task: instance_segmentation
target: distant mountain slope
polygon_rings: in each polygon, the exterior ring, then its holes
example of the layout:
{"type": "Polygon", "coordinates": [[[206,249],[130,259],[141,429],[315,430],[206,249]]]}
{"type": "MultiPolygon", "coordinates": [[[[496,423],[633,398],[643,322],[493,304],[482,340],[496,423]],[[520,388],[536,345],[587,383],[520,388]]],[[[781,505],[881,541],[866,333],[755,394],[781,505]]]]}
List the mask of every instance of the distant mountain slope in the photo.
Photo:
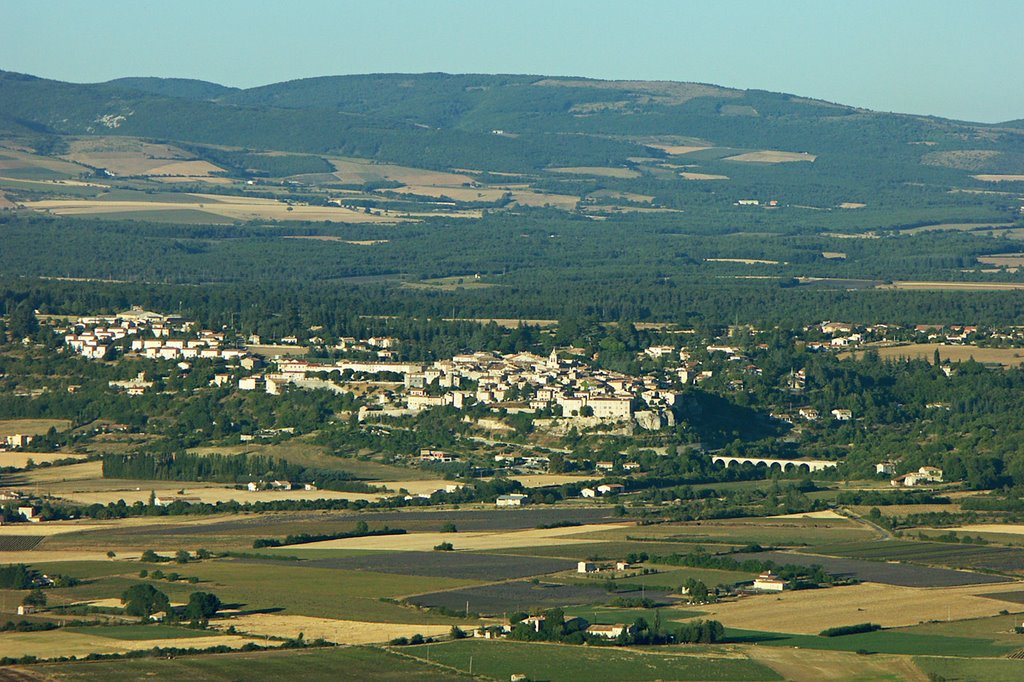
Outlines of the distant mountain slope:
{"type": "MultiPolygon", "coordinates": [[[[312,78],[240,90],[201,81],[178,79],[130,78],[90,85],[64,83],[0,71],[0,130],[48,132],[59,135],[130,135],[179,141],[330,155],[348,155],[434,168],[470,168],[525,173],[553,166],[626,166],[635,158],[664,155],[647,144],[694,144],[725,149],[708,153],[719,160],[735,150],[781,150],[816,155],[818,172],[904,181],[952,177],[946,171],[1013,172],[1024,151],[1024,132],[932,118],[874,112],[785,94],[693,83],[614,81],[522,75],[381,74],[312,78]]],[[[780,173],[810,173],[793,165],[780,173]]]]}
{"type": "Polygon", "coordinates": [[[137,77],[129,77],[112,80],[103,84],[119,89],[134,90],[151,94],[179,98],[203,100],[211,100],[238,92],[238,89],[200,80],[175,78],[137,77]]]}

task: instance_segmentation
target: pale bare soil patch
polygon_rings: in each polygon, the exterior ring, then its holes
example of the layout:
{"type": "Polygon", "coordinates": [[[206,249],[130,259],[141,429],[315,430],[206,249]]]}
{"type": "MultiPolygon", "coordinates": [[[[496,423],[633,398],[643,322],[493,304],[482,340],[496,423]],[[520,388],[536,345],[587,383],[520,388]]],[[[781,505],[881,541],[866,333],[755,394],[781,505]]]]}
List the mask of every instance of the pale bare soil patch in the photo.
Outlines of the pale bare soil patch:
{"type": "MultiPolygon", "coordinates": [[[[886,505],[883,512],[888,516],[904,516],[912,514],[919,514],[941,512],[955,512],[960,511],[960,505],[955,503],[948,504],[918,504],[896,505],[886,505]]],[[[856,513],[863,515],[869,514],[872,507],[871,505],[858,505],[849,507],[856,513]]]]}
{"type": "Polygon", "coordinates": [[[610,190],[597,190],[588,196],[595,198],[604,198],[628,201],[638,203],[649,203],[653,201],[655,197],[651,195],[645,195],[629,192],[610,190]]]}
{"type": "MultiPolygon", "coordinates": [[[[252,614],[231,617],[213,622],[216,627],[234,626],[236,630],[256,635],[295,638],[301,632],[306,640],[320,638],[340,644],[358,645],[384,643],[399,637],[410,637],[418,633],[428,638],[447,635],[451,629],[451,625],[406,624],[342,620],[297,615],[252,614]]],[[[465,629],[471,629],[475,625],[465,625],[465,629]]]]}
{"type": "Polygon", "coordinates": [[[1011,291],[1024,289],[1024,283],[988,282],[949,282],[909,281],[895,281],[890,285],[880,285],[876,288],[885,289],[932,290],[992,291],[1011,291]]]}
{"type": "Polygon", "coordinates": [[[523,324],[527,324],[532,326],[547,327],[557,326],[558,320],[536,319],[527,319],[523,320],[508,318],[445,318],[445,321],[465,321],[478,322],[482,324],[488,324],[492,322],[500,327],[507,328],[517,328],[523,324]]]}
{"type": "Polygon", "coordinates": [[[721,262],[745,264],[749,265],[758,264],[778,265],[780,261],[757,259],[733,258],[706,258],[705,261],[710,262],[721,262]]]}
{"type": "Polygon", "coordinates": [[[39,168],[71,176],[75,176],[85,173],[91,173],[89,169],[77,164],[55,158],[39,155],[20,149],[14,149],[7,147],[0,147],[0,156],[9,157],[0,160],[0,170],[9,170],[39,168]]]}
{"type": "MultiPolygon", "coordinates": [[[[955,362],[966,361],[973,357],[976,361],[984,363],[997,363],[1007,367],[1017,366],[1024,362],[1024,349],[1016,348],[981,348],[973,346],[961,346],[938,344],[911,344],[898,346],[879,347],[875,349],[882,358],[912,358],[932,361],[937,349],[941,360],[949,360],[955,362]]],[[[860,357],[864,351],[856,351],[855,356],[860,357]]]]}
{"type": "MultiPolygon", "coordinates": [[[[308,549],[351,549],[405,551],[429,551],[442,542],[451,542],[456,550],[494,550],[518,547],[551,546],[592,542],[591,534],[606,530],[631,527],[635,524],[599,524],[584,526],[526,530],[510,532],[461,532],[457,534],[435,532],[385,536],[372,536],[323,541],[287,547],[292,552],[308,549]]],[[[507,513],[516,513],[513,509],[507,513]]]]}
{"type": "Polygon", "coordinates": [[[1024,174],[980,174],[971,176],[976,179],[988,182],[1017,182],[1024,181],[1024,174]]]}
{"type": "Polygon", "coordinates": [[[866,207],[866,203],[854,202],[843,202],[839,204],[839,208],[844,209],[858,209],[866,207]]]}
{"type": "MultiPolygon", "coordinates": [[[[1022,606],[976,595],[993,592],[990,584],[935,588],[919,588],[866,583],[816,590],[803,590],[746,597],[701,608],[710,616],[728,627],[799,634],[816,634],[829,627],[869,622],[888,627],[911,626],[925,621],[953,619],[958,620],[998,615],[1001,610],[1019,611],[1022,606]]],[[[1020,587],[1023,583],[1006,583],[1020,587]]]]}
{"type": "Polygon", "coordinates": [[[669,104],[681,104],[693,98],[707,96],[737,98],[743,96],[740,91],[711,85],[670,81],[593,80],[582,78],[546,78],[533,83],[533,87],[544,87],[548,86],[590,88],[601,90],[629,90],[649,94],[654,102],[669,104]]]}
{"type": "MultiPolygon", "coordinates": [[[[151,649],[155,647],[184,646],[191,648],[206,648],[216,646],[225,646],[237,648],[255,640],[246,637],[227,635],[181,639],[125,640],[59,629],[54,631],[25,633],[11,632],[0,638],[0,657],[11,657],[34,656],[41,658],[51,658],[75,656],[81,657],[93,653],[122,653],[130,651],[151,649]]],[[[262,640],[259,644],[266,645],[262,640]]]]}
{"type": "Polygon", "coordinates": [[[695,172],[689,172],[685,171],[678,174],[686,180],[730,180],[728,176],[695,172]]]}
{"type": "Polygon", "coordinates": [[[194,194],[195,200],[191,202],[170,202],[134,200],[116,201],[89,199],[52,199],[26,202],[26,207],[59,215],[88,215],[148,211],[179,211],[187,209],[202,211],[234,220],[301,220],[352,223],[370,223],[391,224],[405,221],[410,218],[394,215],[368,214],[360,211],[334,206],[289,205],[276,200],[251,197],[235,197],[194,194]]]}
{"type": "Polygon", "coordinates": [[[981,229],[986,229],[1006,227],[1011,227],[1014,223],[939,223],[902,230],[901,232],[905,234],[916,234],[924,232],[939,231],[969,231],[981,229]]]}
{"type": "Polygon", "coordinates": [[[850,652],[831,651],[769,646],[750,646],[742,649],[751,659],[776,671],[788,680],[841,681],[894,679],[909,682],[927,682],[928,678],[913,662],[908,656],[873,655],[869,657],[850,652]]]}
{"type": "Polygon", "coordinates": [[[606,177],[630,179],[639,177],[641,174],[634,170],[626,168],[600,167],[594,167],[587,166],[583,167],[557,167],[547,168],[546,171],[554,173],[581,175],[589,175],[601,177],[606,177]]]}
{"type": "Polygon", "coordinates": [[[792,152],[773,150],[762,150],[760,151],[750,152],[728,157],[722,160],[731,161],[753,163],[778,163],[801,162],[812,162],[816,160],[816,155],[804,152],[792,152]]]}
{"type": "Polygon", "coordinates": [[[55,428],[59,431],[63,431],[70,427],[72,421],[63,419],[10,419],[6,420],[0,420],[0,437],[18,434],[31,435],[43,435],[47,433],[51,427],[55,428]]]}
{"type": "Polygon", "coordinates": [[[668,144],[648,143],[646,146],[661,150],[670,155],[683,155],[712,148],[709,146],[676,145],[668,144]]]}
{"type": "Polygon", "coordinates": [[[428,197],[440,199],[446,197],[455,201],[466,202],[494,202],[500,200],[509,190],[500,188],[486,187],[473,188],[469,187],[452,187],[436,185],[408,185],[400,188],[384,190],[393,193],[428,197]]]}
{"type": "Polygon", "coordinates": [[[192,183],[202,183],[212,185],[228,186],[236,183],[237,181],[230,178],[219,176],[185,176],[157,175],[148,177],[153,181],[171,184],[192,183]]]}
{"type": "Polygon", "coordinates": [[[530,488],[559,485],[580,482],[589,478],[564,474],[537,474],[531,475],[511,476],[512,479],[517,480],[525,486],[530,488]]]}
{"type": "Polygon", "coordinates": [[[3,192],[0,192],[0,209],[8,209],[17,207],[15,203],[7,199],[3,192]]]}
{"type": "Polygon", "coordinates": [[[844,252],[826,251],[822,251],[822,257],[828,259],[838,260],[842,260],[847,258],[847,254],[844,252]]]}

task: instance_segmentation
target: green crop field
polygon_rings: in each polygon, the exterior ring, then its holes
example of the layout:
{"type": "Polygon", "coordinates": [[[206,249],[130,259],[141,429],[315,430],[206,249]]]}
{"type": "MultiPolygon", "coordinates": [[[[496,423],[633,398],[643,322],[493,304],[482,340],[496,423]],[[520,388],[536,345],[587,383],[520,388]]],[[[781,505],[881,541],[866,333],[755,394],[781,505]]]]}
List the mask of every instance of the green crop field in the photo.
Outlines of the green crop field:
{"type": "Polygon", "coordinates": [[[141,679],[186,680],[193,682],[215,682],[251,679],[256,669],[262,679],[279,679],[294,676],[300,671],[303,680],[369,680],[382,682],[429,681],[458,682],[469,677],[381,650],[363,647],[336,648],[209,655],[158,659],[152,658],[40,665],[19,669],[45,675],[47,679],[72,681],[102,679],[106,682],[127,682],[141,679]]]}
{"type": "Polygon", "coordinates": [[[658,680],[774,680],[781,679],[774,671],[744,658],[722,658],[706,655],[707,649],[694,647],[674,647],[645,652],[608,647],[589,647],[549,644],[533,644],[504,641],[479,641],[462,640],[438,645],[409,647],[405,652],[467,672],[472,664],[473,674],[506,680],[513,674],[522,673],[535,680],[604,682],[658,680]]]}
{"type": "Polygon", "coordinates": [[[729,640],[739,643],[755,643],[762,646],[777,646],[844,651],[866,651],[873,653],[916,655],[937,655],[967,657],[993,657],[1002,656],[1019,647],[986,639],[928,634],[917,634],[905,631],[887,630],[833,637],[821,637],[813,635],[796,635],[751,631],[727,628],[726,635],[729,640]]]}
{"type": "MultiPolygon", "coordinates": [[[[385,622],[447,623],[453,620],[382,602],[381,597],[395,598],[411,594],[475,585],[476,581],[437,577],[419,577],[326,568],[304,568],[293,562],[252,563],[232,560],[214,560],[181,565],[172,563],[159,565],[162,571],[201,578],[198,584],[137,578],[137,568],[129,573],[95,578],[75,587],[61,590],[61,595],[70,599],[79,600],[119,597],[125,589],[138,582],[148,582],[167,594],[172,601],[185,602],[190,593],[199,590],[215,593],[226,604],[241,604],[243,609],[283,609],[284,614],[385,622]]],[[[152,570],[154,565],[137,564],[138,568],[147,567],[152,570]]]]}
{"type": "Polygon", "coordinates": [[[935,680],[945,680],[949,682],[971,682],[981,680],[988,682],[1016,682],[1024,678],[1024,661],[1007,659],[955,659],[947,658],[915,657],[914,662],[921,670],[930,675],[935,675],[935,680]]]}

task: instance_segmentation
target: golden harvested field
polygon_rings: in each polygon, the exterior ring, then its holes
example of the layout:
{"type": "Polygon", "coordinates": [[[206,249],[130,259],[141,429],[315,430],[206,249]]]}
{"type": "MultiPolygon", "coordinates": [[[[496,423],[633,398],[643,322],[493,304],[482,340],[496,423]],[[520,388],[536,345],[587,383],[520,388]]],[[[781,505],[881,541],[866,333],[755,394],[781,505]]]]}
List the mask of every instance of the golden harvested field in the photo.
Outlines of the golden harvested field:
{"type": "Polygon", "coordinates": [[[38,435],[45,435],[51,427],[55,428],[59,431],[65,430],[71,426],[70,420],[60,419],[10,419],[6,420],[0,420],[0,437],[17,434],[38,435]]]}
{"type": "Polygon", "coordinates": [[[933,282],[925,281],[895,281],[890,285],[880,285],[876,288],[883,289],[929,290],[985,291],[1011,291],[1024,289],[1024,283],[984,282],[949,282],[937,281],[933,282]]]}
{"type": "MultiPolygon", "coordinates": [[[[932,361],[937,349],[941,360],[949,360],[955,362],[965,361],[973,357],[976,361],[984,363],[997,363],[1007,367],[1017,366],[1024,362],[1024,349],[1004,348],[981,348],[973,346],[958,346],[939,344],[911,344],[898,346],[880,347],[876,349],[882,358],[914,358],[932,361]]],[[[864,354],[862,350],[853,354],[859,357],[864,354]]],[[[840,356],[849,356],[845,353],[840,356]]]]}
{"type": "Polygon", "coordinates": [[[958,532],[967,532],[972,533],[977,532],[1003,534],[1018,535],[1024,536],[1024,525],[1020,524],[971,524],[944,530],[952,530],[958,532]]]}
{"type": "Polygon", "coordinates": [[[780,261],[770,260],[735,258],[706,258],[705,262],[718,262],[735,263],[751,265],[756,264],[778,265],[780,261]]]}
{"type": "Polygon", "coordinates": [[[123,653],[129,651],[150,649],[154,647],[185,646],[192,648],[205,648],[215,646],[226,646],[238,648],[254,640],[250,638],[228,635],[218,635],[183,639],[129,640],[58,629],[53,631],[25,633],[11,632],[0,638],[0,657],[36,656],[40,658],[51,658],[75,656],[85,656],[91,653],[123,653]]]}
{"type": "Polygon", "coordinates": [[[137,487],[96,491],[72,491],[55,494],[62,498],[83,504],[106,504],[123,499],[129,505],[137,501],[148,502],[151,490],[159,497],[176,495],[178,491],[184,489],[186,495],[200,498],[202,502],[212,504],[219,502],[235,501],[245,503],[292,500],[340,499],[377,501],[382,495],[324,490],[305,491],[301,490],[271,490],[257,491],[239,490],[223,486],[207,486],[201,483],[179,482],[170,488],[165,481],[148,483],[144,482],[141,490],[137,487]]]}
{"type": "Polygon", "coordinates": [[[730,180],[728,176],[695,172],[684,172],[679,173],[680,176],[687,180],[730,180]]]}
{"type": "MultiPolygon", "coordinates": [[[[306,640],[320,638],[336,643],[353,645],[385,643],[395,638],[420,634],[426,637],[448,635],[451,625],[384,623],[333,619],[307,616],[267,614],[250,614],[219,619],[212,624],[217,627],[234,626],[237,631],[255,635],[294,638],[301,632],[306,640]]],[[[475,625],[465,625],[468,630],[475,625]]]]}
{"type": "Polygon", "coordinates": [[[1019,267],[1024,266],[1024,253],[1016,253],[1012,254],[1000,254],[988,256],[978,256],[977,260],[981,263],[1003,267],[1019,267]]]}
{"type": "Polygon", "coordinates": [[[156,175],[202,177],[208,176],[212,173],[223,172],[222,168],[203,160],[197,160],[195,156],[177,147],[169,145],[144,142],[138,139],[101,137],[80,139],[72,142],[69,151],[63,158],[93,167],[103,168],[117,176],[141,176],[156,175]]]}
{"type": "Polygon", "coordinates": [[[556,173],[580,175],[588,175],[600,177],[607,177],[629,179],[640,177],[640,172],[626,168],[598,167],[555,167],[545,169],[549,172],[556,173]]]}
{"type": "Polygon", "coordinates": [[[56,452],[0,452],[0,467],[12,467],[23,468],[27,466],[29,460],[37,463],[51,462],[63,459],[83,459],[88,456],[84,454],[80,454],[56,452]]]}
{"type": "Polygon", "coordinates": [[[813,162],[817,157],[815,155],[804,152],[792,152],[772,150],[762,150],[728,157],[722,160],[751,163],[778,163],[801,162],[813,162]]]}
{"type": "MultiPolygon", "coordinates": [[[[935,588],[918,588],[866,583],[816,590],[803,590],[753,596],[699,608],[728,627],[799,634],[815,634],[829,627],[870,622],[887,627],[908,626],[931,620],[945,620],[949,617],[958,620],[998,615],[1001,610],[1020,611],[1021,605],[977,596],[994,592],[991,584],[935,588]]],[[[1005,583],[1007,592],[1021,583],[1005,583]]]]}
{"type": "Polygon", "coordinates": [[[816,512],[807,512],[772,516],[766,518],[775,519],[827,519],[849,521],[846,517],[832,510],[825,510],[816,512]]]}
{"type": "Polygon", "coordinates": [[[751,659],[776,671],[787,680],[812,680],[816,682],[862,680],[901,680],[905,682],[927,682],[929,678],[915,665],[910,657],[873,654],[869,657],[850,652],[833,651],[771,646],[750,646],[742,649],[751,659]]]}
{"type": "MultiPolygon", "coordinates": [[[[429,551],[442,542],[451,542],[456,550],[496,550],[520,547],[535,547],[585,543],[594,541],[591,535],[597,532],[635,526],[630,524],[598,524],[586,526],[494,532],[461,532],[457,534],[433,532],[400,535],[359,537],[310,543],[285,548],[292,554],[307,549],[348,549],[406,551],[429,551]]],[[[507,513],[517,513],[511,510],[507,513]]]]}
{"type": "Polygon", "coordinates": [[[347,184],[359,184],[384,180],[388,180],[408,185],[432,185],[457,187],[474,182],[473,178],[466,175],[402,166],[348,158],[332,158],[327,160],[336,168],[335,176],[347,184]]]}
{"type": "Polygon", "coordinates": [[[978,175],[973,175],[974,178],[982,181],[991,182],[1019,182],[1024,181],[1024,175],[1016,174],[980,174],[978,175]]]}

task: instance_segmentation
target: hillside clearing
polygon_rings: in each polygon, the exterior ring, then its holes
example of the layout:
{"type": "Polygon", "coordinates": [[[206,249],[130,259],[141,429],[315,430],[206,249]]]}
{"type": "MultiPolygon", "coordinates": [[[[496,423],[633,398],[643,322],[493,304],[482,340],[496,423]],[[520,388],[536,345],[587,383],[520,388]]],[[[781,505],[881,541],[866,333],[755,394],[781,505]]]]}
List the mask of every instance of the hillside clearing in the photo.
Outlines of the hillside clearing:
{"type": "Polygon", "coordinates": [[[792,152],[772,150],[760,150],[727,157],[723,161],[729,161],[751,163],[769,163],[767,164],[798,162],[812,162],[816,160],[817,156],[806,152],[792,152]]]}

